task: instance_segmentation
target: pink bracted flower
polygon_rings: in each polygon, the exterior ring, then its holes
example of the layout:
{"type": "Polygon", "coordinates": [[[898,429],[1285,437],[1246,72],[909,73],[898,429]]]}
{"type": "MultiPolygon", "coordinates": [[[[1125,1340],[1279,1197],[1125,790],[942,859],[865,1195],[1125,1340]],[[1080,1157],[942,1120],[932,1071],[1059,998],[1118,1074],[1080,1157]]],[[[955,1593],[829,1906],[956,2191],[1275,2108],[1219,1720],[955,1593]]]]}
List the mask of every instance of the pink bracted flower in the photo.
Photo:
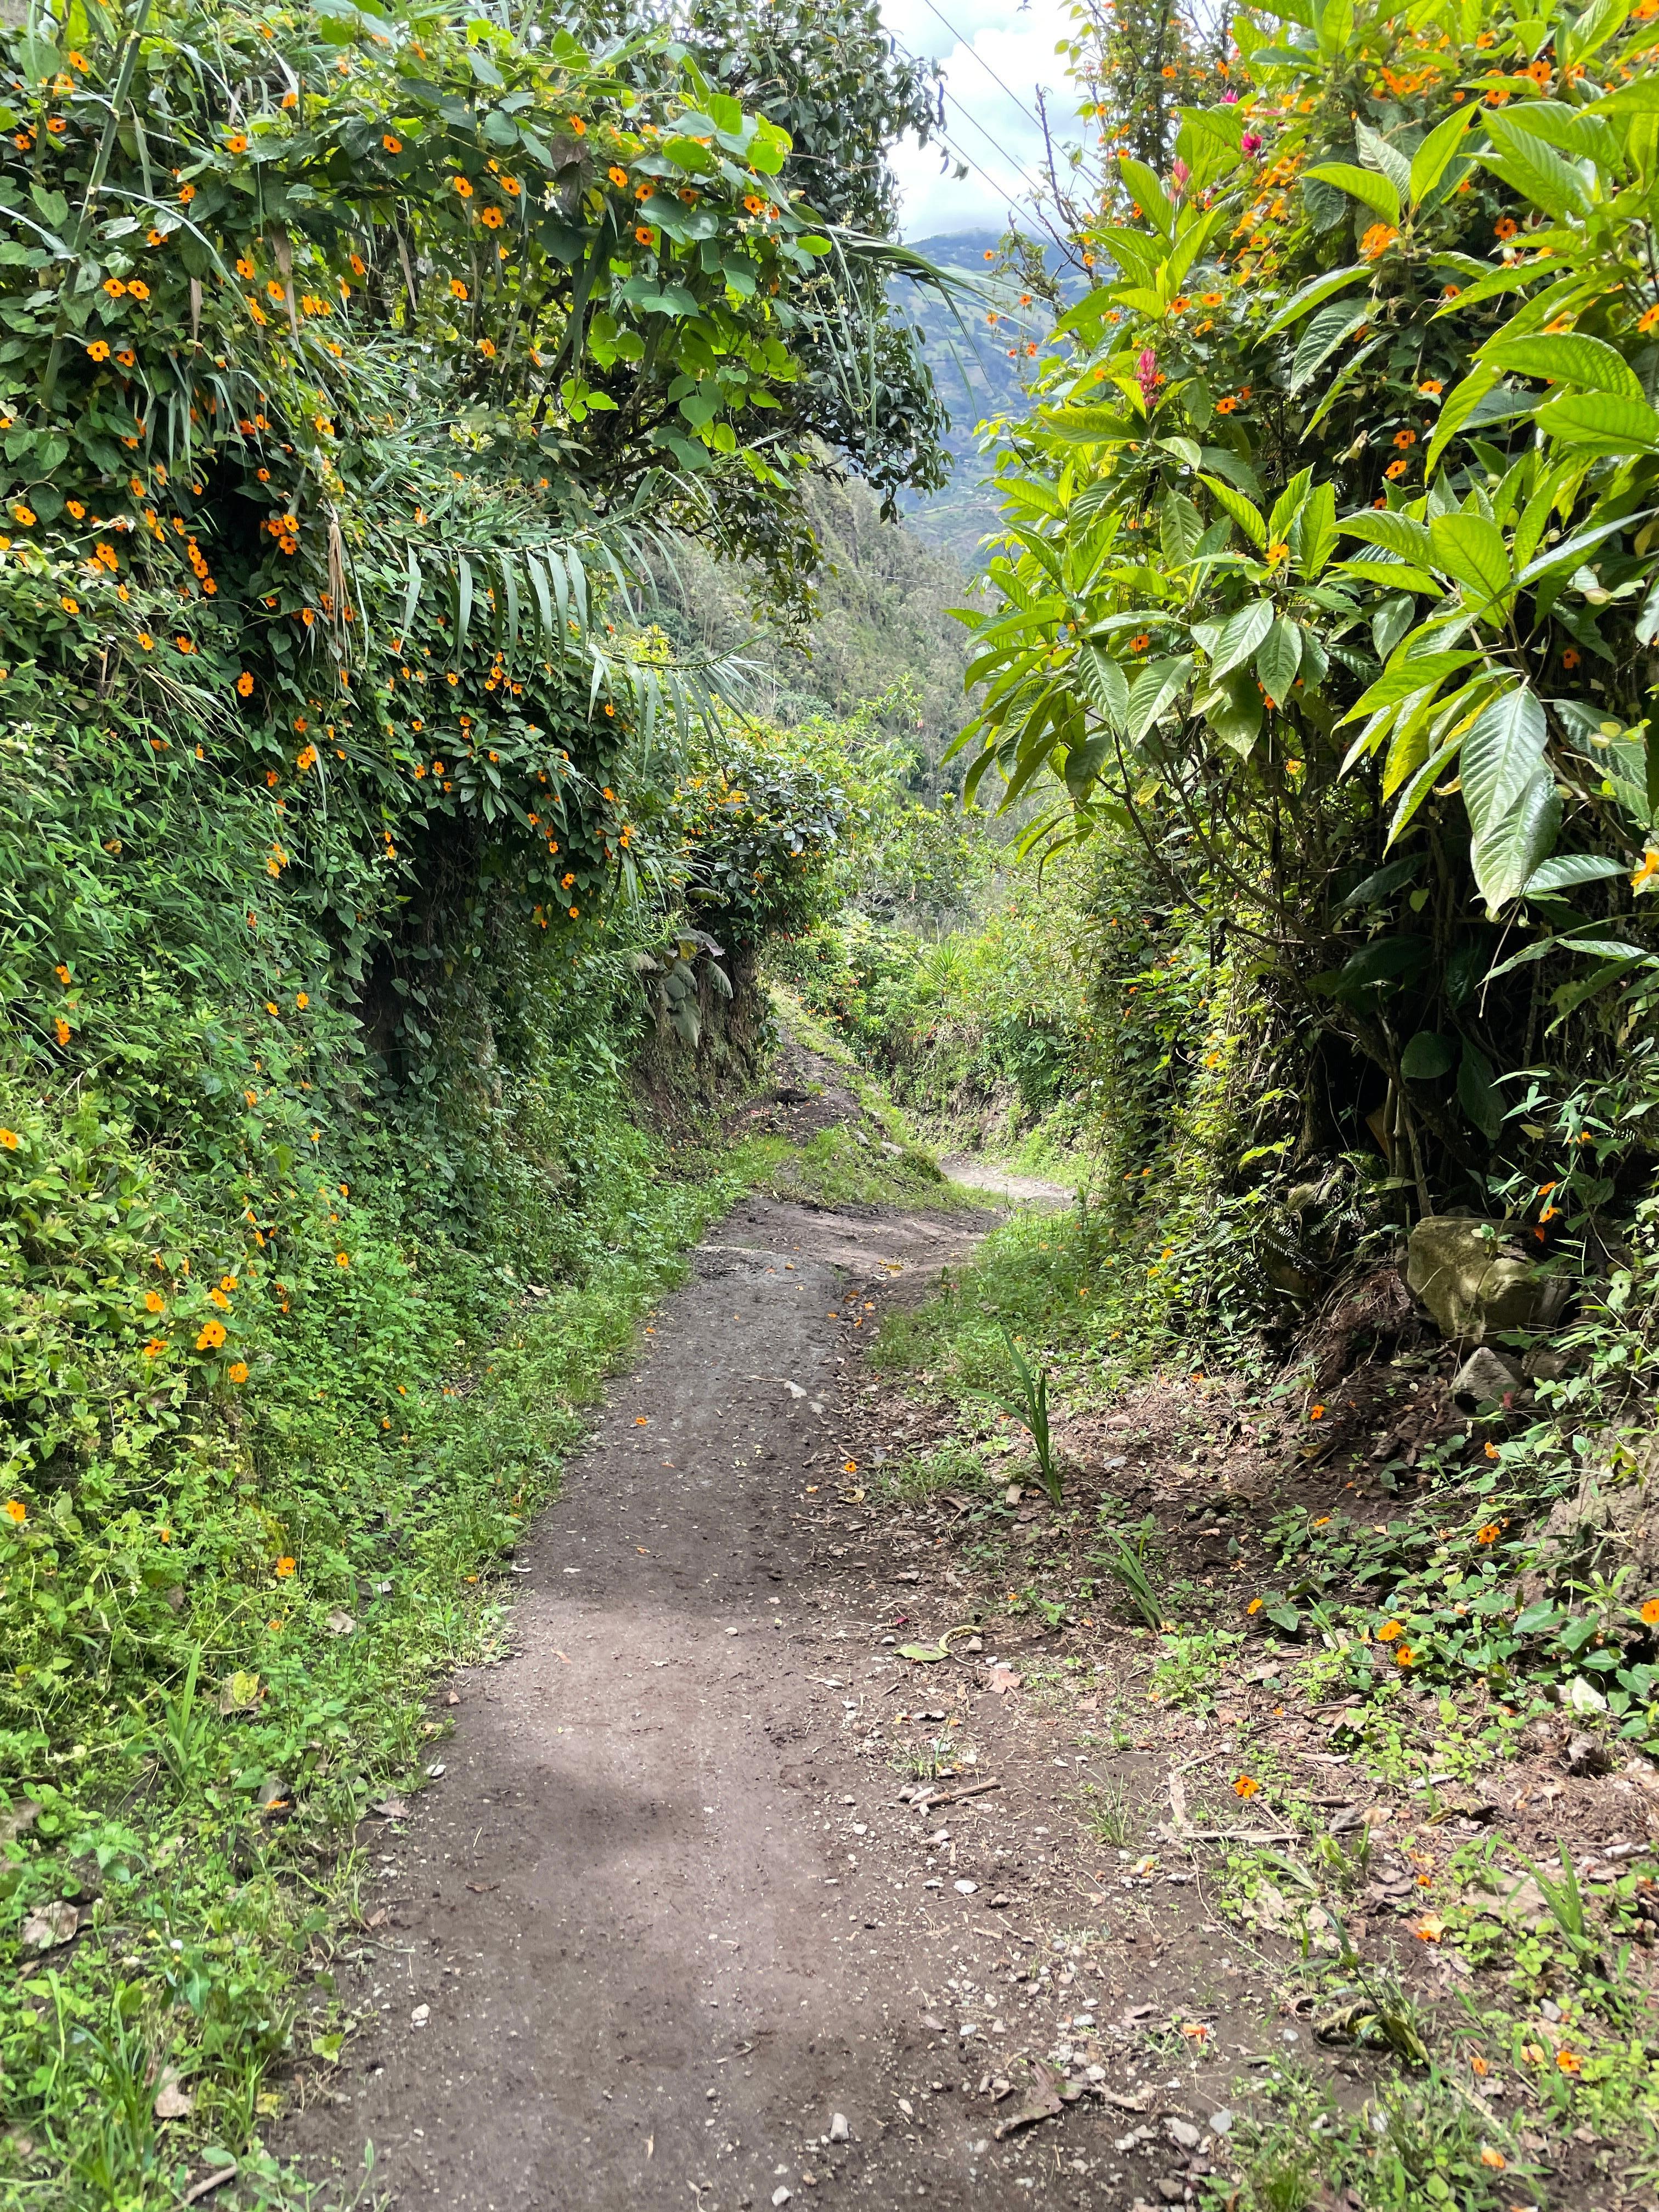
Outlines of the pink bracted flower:
{"type": "Polygon", "coordinates": [[[1142,351],[1137,360],[1135,374],[1146,403],[1150,407],[1153,401],[1159,380],[1155,354],[1150,348],[1142,351]]]}
{"type": "Polygon", "coordinates": [[[1247,155],[1253,155],[1260,149],[1263,143],[1261,136],[1255,131],[1247,131],[1243,134],[1241,141],[1241,151],[1247,155]]]}
{"type": "Polygon", "coordinates": [[[1171,197],[1177,199],[1181,198],[1190,178],[1190,172],[1188,165],[1178,157],[1174,162],[1171,172],[1171,197]]]}

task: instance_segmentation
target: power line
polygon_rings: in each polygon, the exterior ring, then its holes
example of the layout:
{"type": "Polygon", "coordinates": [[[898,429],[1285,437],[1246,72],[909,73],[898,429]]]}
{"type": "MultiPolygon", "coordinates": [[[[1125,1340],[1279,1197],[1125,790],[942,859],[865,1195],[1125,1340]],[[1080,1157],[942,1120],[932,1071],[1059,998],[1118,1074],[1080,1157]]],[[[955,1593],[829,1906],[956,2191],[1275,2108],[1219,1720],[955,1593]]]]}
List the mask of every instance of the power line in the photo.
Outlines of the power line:
{"type": "Polygon", "coordinates": [[[1008,150],[960,101],[947,94],[947,98],[957,110],[961,118],[971,126],[1027,185],[1040,191],[1040,180],[1018,160],[1008,150]]]}
{"type": "Polygon", "coordinates": [[[1005,94],[1035,125],[1039,120],[982,58],[972,44],[931,0],[924,0],[924,3],[957,41],[979,64],[1005,94]]]}

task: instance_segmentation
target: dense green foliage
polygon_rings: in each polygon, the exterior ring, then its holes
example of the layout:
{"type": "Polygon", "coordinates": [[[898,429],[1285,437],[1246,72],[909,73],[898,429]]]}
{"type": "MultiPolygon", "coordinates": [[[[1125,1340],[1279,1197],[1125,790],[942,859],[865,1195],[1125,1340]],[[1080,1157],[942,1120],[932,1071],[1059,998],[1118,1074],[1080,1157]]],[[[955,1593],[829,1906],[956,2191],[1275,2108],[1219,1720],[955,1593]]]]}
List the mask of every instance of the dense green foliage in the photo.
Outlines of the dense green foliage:
{"type": "Polygon", "coordinates": [[[1638,1142],[1627,1121],[1589,1165],[1528,1103],[1533,1068],[1558,1096],[1585,1077],[1608,1078],[1644,1037],[1652,958],[1632,900],[1653,881],[1644,688],[1650,583],[1651,282],[1639,259],[1654,184],[1646,33],[1614,8],[1559,27],[1433,9],[1291,24],[1277,42],[1241,18],[1236,94],[1188,110],[1165,175],[1127,158],[1100,171],[1094,245],[1119,270],[1056,322],[1041,406],[1006,436],[1002,611],[975,618],[987,704],[970,736],[1017,796],[1052,769],[1065,792],[1036,841],[1115,825],[1140,843],[1164,896],[1270,968],[1285,1006],[1316,1040],[1314,1089],[1340,1099],[1325,1139],[1356,1147],[1377,1108],[1391,1166],[1426,1211],[1445,1194],[1484,1202],[1488,1180],[1568,1187],[1550,1218],[1578,1231],[1638,1142]],[[1119,180],[1134,194],[1139,222],[1111,222],[1119,180]]]}

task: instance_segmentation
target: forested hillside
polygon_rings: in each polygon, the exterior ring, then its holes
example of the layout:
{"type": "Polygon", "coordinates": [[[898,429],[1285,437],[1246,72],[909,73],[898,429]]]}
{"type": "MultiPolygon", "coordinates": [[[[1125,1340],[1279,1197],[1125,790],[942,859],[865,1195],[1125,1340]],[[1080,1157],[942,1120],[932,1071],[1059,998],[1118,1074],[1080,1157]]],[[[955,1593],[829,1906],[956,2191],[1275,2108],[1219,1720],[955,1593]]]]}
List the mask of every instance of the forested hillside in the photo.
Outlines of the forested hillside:
{"type": "MultiPolygon", "coordinates": [[[[861,1544],[835,1632],[920,1688],[784,1769],[745,1737],[790,1883],[855,1799],[829,1776],[844,1753],[896,1817],[1004,1790],[969,1740],[1003,1726],[1011,1832],[969,1876],[950,1829],[925,1832],[921,1914],[975,1897],[1005,1996],[944,1978],[942,1923],[848,1915],[924,1981],[857,2154],[942,2161],[866,2168],[868,2189],[1022,2205],[1048,2188],[1249,2212],[1645,2206],[1659,2166],[1653,1842],[1659,1823],[1659,1521],[1653,1434],[1659,844],[1659,0],[1515,14],[1481,0],[1245,8],[1224,27],[1155,0],[1077,6],[1048,198],[1024,234],[901,243],[887,149],[937,127],[934,74],[894,46],[872,0],[660,13],[76,0],[0,37],[0,2205],[344,2203],[379,2185],[307,2165],[295,2117],[339,2106],[398,1930],[369,1859],[444,1770],[450,1670],[507,1659],[508,1568],[686,1258],[745,1193],[772,1208],[739,1311],[701,1274],[679,1320],[732,1340],[822,1436],[718,1435],[705,1488],[787,1507],[789,1528],[712,1571],[781,1606],[722,1696],[743,1723],[852,1661],[786,1641],[861,1544]],[[796,1381],[755,1317],[817,1224],[819,1267],[796,1381]],[[1162,1945],[1149,1896],[1225,1936],[1237,2012],[1162,1945]],[[939,1989],[960,1992],[962,2050],[1078,1982],[1052,2033],[954,2067],[939,1989]],[[1012,1199],[1031,1173],[1044,1210],[988,1213],[932,1157],[1012,1199]],[[1203,2089],[1203,2126],[1152,2100],[1170,2069],[1203,2089]],[[1019,2164],[1086,2112],[1088,2154],[1019,2164]],[[1125,2009],[1109,2031],[1081,1984],[1113,1972],[1125,2009]]],[[[711,2128],[737,2066],[680,2142],[560,2154],[592,2203],[785,2202],[854,2139],[833,2103],[789,2156],[711,2128]]],[[[732,2011],[729,2059],[777,2067],[775,2111],[838,2093],[817,2048],[732,2011]]],[[[626,1503],[693,1516],[678,1448],[631,1468],[614,1548],[653,1572],[626,1503]]],[[[738,1634],[678,1578],[657,1670],[738,1634]]],[[[837,1914],[875,1844],[860,1816],[823,1884],[837,1914]]],[[[849,2070],[877,2009],[824,2019],[790,1998],[849,2070]]],[[[544,2010],[623,2074],[561,1984],[544,2010]]],[[[702,2069],[714,2001],[665,2039],[702,2069]]],[[[698,1800],[687,1735],[653,1753],[698,1800]]],[[[666,1433],[632,1413],[612,1464],[666,1433]]]]}

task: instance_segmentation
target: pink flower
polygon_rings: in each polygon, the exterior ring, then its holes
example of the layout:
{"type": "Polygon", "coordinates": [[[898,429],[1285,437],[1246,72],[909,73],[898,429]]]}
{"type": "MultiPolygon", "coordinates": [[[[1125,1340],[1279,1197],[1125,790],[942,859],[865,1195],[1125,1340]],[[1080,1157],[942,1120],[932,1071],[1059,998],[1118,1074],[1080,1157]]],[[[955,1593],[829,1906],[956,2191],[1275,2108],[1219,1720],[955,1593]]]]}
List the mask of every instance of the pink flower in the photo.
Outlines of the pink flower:
{"type": "Polygon", "coordinates": [[[1145,399],[1149,407],[1152,402],[1159,381],[1155,355],[1150,348],[1142,351],[1137,360],[1135,374],[1145,399]]]}
{"type": "Polygon", "coordinates": [[[1174,163],[1171,173],[1172,196],[1177,198],[1181,197],[1190,177],[1190,171],[1185,161],[1177,158],[1174,163]]]}
{"type": "Polygon", "coordinates": [[[1246,131],[1243,136],[1241,141],[1241,151],[1247,155],[1254,154],[1260,149],[1263,142],[1261,135],[1253,131],[1246,131]]]}
{"type": "Polygon", "coordinates": [[[1229,89],[1222,94],[1222,104],[1231,105],[1237,103],[1239,96],[1236,90],[1229,89]]]}

